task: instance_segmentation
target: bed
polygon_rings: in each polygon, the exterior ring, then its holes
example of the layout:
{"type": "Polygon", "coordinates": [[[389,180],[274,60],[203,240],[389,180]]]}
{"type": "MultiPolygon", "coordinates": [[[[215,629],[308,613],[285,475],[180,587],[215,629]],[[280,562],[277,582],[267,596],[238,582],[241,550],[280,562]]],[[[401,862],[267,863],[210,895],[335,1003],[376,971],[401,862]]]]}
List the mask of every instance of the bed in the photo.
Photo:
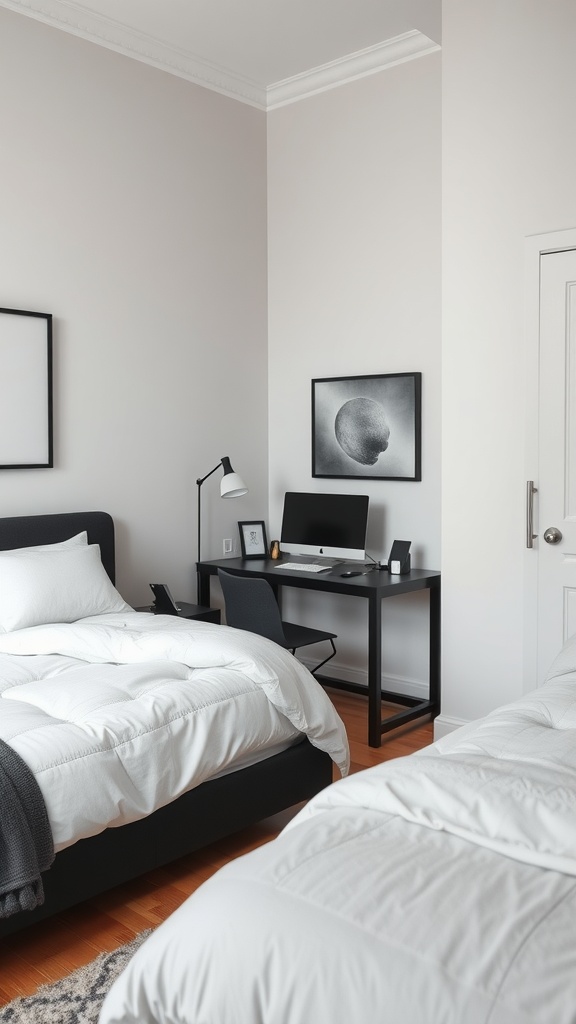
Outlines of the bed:
{"type": "Polygon", "coordinates": [[[44,901],[34,908],[0,918],[0,938],[312,796],[331,781],[334,761],[346,773],[348,754],[344,726],[320,686],[296,658],[262,638],[215,624],[134,611],[115,589],[115,524],[106,512],[91,512],[0,519],[0,740],[31,772],[46,807],[55,854],[51,867],[40,875],[44,901]]]}
{"type": "Polygon", "coordinates": [[[560,654],[544,687],[420,751],[347,777],[315,796],[273,842],[221,868],[148,938],[106,998],[99,1024],[222,1024],[228,1020],[251,1024],[370,1024],[575,1024],[576,1015],[576,637],[560,654]]]}

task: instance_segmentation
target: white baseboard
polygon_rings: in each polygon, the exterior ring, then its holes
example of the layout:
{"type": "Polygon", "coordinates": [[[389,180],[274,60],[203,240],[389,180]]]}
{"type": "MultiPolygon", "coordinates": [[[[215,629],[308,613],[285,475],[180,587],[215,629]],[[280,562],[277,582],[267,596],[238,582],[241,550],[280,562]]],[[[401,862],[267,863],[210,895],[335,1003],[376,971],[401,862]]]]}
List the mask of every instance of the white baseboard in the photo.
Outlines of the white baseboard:
{"type": "Polygon", "coordinates": [[[463,720],[440,715],[434,719],[434,742],[449,734],[462,726],[467,724],[467,720],[463,720]]]}
{"type": "MultiPolygon", "coordinates": [[[[395,677],[382,675],[381,685],[383,690],[414,697],[420,700],[427,700],[429,692],[428,683],[403,677],[395,677]]],[[[321,671],[347,682],[362,686],[367,688],[367,671],[362,669],[354,669],[331,660],[321,671]]],[[[312,669],[318,661],[302,657],[301,661],[308,669],[312,669]]]]}

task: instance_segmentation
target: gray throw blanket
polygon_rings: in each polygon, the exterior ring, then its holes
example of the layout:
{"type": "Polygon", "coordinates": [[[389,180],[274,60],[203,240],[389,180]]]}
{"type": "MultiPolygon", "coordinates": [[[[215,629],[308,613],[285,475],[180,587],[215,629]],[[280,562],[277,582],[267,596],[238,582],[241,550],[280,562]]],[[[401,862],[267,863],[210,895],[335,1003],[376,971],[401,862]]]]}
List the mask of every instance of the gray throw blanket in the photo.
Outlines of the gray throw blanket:
{"type": "Polygon", "coordinates": [[[0,918],[6,918],[23,910],[31,910],[44,902],[44,891],[40,872],[49,868],[54,859],[54,845],[44,800],[33,773],[17,753],[6,743],[0,740],[0,918]]]}

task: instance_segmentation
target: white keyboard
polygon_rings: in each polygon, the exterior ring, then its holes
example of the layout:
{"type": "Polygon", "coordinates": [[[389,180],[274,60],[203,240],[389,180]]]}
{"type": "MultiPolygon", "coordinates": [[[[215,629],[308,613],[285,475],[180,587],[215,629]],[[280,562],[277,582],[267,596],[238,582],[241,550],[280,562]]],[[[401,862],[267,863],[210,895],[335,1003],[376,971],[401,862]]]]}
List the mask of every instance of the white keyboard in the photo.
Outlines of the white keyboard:
{"type": "Polygon", "coordinates": [[[294,571],[302,571],[315,573],[330,570],[335,566],[331,565],[312,563],[308,564],[302,563],[282,563],[274,568],[277,568],[294,571]]]}

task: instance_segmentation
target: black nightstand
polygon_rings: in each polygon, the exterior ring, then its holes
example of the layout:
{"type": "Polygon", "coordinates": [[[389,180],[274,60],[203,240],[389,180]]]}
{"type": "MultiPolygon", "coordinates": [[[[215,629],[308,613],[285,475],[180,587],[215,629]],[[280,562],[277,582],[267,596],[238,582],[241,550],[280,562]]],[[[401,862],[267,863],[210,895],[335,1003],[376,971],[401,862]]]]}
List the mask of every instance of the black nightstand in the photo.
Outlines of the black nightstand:
{"type": "MultiPolygon", "coordinates": [[[[221,618],[220,610],[216,608],[212,608],[184,602],[176,601],[179,610],[178,617],[196,620],[208,621],[216,624],[220,624],[221,618]]],[[[140,606],[134,610],[141,612],[148,612],[152,610],[152,606],[140,606]]]]}

